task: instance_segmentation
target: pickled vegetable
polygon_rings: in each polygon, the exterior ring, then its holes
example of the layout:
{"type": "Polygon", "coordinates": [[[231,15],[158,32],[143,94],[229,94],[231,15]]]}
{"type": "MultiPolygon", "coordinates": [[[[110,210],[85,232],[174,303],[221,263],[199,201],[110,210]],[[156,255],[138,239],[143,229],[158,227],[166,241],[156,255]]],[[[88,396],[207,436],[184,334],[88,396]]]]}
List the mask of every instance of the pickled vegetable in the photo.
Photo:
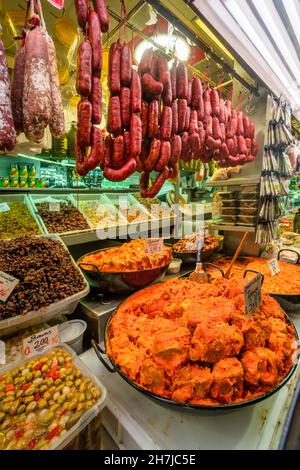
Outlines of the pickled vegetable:
{"type": "Polygon", "coordinates": [[[19,236],[26,236],[37,235],[41,233],[39,228],[36,222],[30,212],[25,203],[17,201],[13,202],[7,202],[9,210],[0,213],[0,239],[13,238],[19,236]]]}

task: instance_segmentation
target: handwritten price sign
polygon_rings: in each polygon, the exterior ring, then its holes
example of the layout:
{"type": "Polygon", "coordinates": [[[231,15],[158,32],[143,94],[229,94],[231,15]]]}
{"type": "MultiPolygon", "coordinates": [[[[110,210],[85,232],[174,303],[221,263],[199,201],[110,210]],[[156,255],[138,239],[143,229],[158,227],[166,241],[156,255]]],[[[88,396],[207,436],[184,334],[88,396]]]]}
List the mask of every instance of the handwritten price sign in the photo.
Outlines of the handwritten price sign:
{"type": "Polygon", "coordinates": [[[150,239],[147,239],[146,242],[146,253],[151,254],[157,254],[162,252],[163,250],[163,239],[161,238],[154,238],[150,239]]]}
{"type": "Polygon", "coordinates": [[[8,274],[1,271],[0,272],[0,301],[5,302],[8,298],[16,286],[19,282],[19,280],[12,276],[8,274]]]}
{"type": "Polygon", "coordinates": [[[54,212],[60,212],[60,204],[59,202],[57,203],[49,203],[49,211],[54,212]]]}
{"type": "Polygon", "coordinates": [[[272,276],[273,276],[279,273],[280,271],[280,267],[276,258],[272,258],[268,263],[272,276]]]}
{"type": "Polygon", "coordinates": [[[244,288],[244,292],[245,306],[246,314],[249,315],[260,306],[261,306],[262,302],[261,295],[261,285],[262,279],[260,274],[258,273],[251,281],[246,284],[244,288]]]}
{"type": "Polygon", "coordinates": [[[23,351],[23,356],[28,357],[32,356],[33,354],[42,352],[58,344],[59,342],[59,333],[58,326],[56,325],[52,327],[41,331],[28,337],[23,340],[23,346],[22,353],[23,351]]]}

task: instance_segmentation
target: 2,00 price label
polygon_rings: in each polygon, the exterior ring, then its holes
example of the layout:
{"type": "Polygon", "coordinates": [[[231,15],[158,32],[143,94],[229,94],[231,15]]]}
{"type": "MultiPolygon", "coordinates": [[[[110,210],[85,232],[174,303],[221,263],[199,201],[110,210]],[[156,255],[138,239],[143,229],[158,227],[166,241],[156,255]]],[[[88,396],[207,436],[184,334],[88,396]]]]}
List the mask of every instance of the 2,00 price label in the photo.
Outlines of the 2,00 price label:
{"type": "Polygon", "coordinates": [[[146,253],[151,254],[157,254],[162,253],[163,249],[163,239],[161,238],[150,238],[146,240],[146,253]]]}
{"type": "Polygon", "coordinates": [[[268,263],[272,276],[273,276],[279,273],[280,271],[280,267],[276,258],[272,258],[268,263]]]}
{"type": "Polygon", "coordinates": [[[262,304],[261,291],[262,276],[258,273],[253,279],[246,284],[244,288],[244,292],[245,306],[246,314],[249,315],[258,308],[262,304]]]}
{"type": "Polygon", "coordinates": [[[56,325],[52,327],[41,331],[28,337],[23,340],[23,356],[29,357],[36,353],[44,351],[58,344],[59,342],[59,333],[58,326],[56,325]]]}

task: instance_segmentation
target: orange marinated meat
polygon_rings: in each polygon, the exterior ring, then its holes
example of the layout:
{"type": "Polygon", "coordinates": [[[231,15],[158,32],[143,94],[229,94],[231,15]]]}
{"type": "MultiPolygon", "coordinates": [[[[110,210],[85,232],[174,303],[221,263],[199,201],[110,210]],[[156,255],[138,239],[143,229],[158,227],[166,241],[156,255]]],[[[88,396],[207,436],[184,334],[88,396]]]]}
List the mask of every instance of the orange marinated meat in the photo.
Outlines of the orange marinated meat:
{"type": "Polygon", "coordinates": [[[233,279],[218,279],[209,284],[199,284],[187,279],[171,280],[146,288],[134,294],[121,305],[110,321],[107,340],[107,352],[123,373],[141,387],[163,397],[169,398],[177,402],[211,406],[241,402],[264,394],[274,388],[288,373],[293,363],[293,355],[296,349],[294,329],[287,320],[278,303],[268,295],[262,294],[262,305],[250,317],[245,314],[243,283],[238,283],[233,279]]]}
{"type": "MultiPolygon", "coordinates": [[[[245,269],[259,272],[264,275],[264,282],[261,290],[266,293],[289,295],[300,295],[300,266],[284,261],[278,261],[280,272],[277,274],[272,276],[268,263],[271,260],[263,258],[246,257],[236,261],[235,265],[233,267],[231,275],[231,279],[234,278],[239,282],[243,276],[245,269]]],[[[229,266],[231,259],[229,258],[222,258],[215,263],[218,265],[224,270],[229,266]]],[[[211,276],[215,277],[215,271],[209,270],[211,276]]],[[[251,274],[248,274],[247,279],[250,279],[251,274]]]]}
{"type": "Polygon", "coordinates": [[[100,251],[87,255],[81,259],[81,265],[83,265],[85,269],[94,269],[89,264],[96,266],[100,272],[126,272],[144,270],[163,266],[169,263],[172,258],[172,250],[164,245],[162,252],[156,254],[146,253],[146,239],[136,239],[115,248],[100,251]]]}

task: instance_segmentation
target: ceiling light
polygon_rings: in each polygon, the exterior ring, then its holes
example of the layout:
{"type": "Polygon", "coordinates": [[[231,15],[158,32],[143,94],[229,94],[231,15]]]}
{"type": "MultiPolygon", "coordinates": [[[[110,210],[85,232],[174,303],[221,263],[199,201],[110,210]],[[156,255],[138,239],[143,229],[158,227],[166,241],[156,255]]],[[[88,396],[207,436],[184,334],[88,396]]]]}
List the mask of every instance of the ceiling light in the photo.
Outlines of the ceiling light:
{"type": "MultiPolygon", "coordinates": [[[[300,64],[297,58],[293,54],[294,49],[287,32],[280,19],[276,10],[272,5],[272,2],[268,3],[260,0],[252,0],[257,10],[264,22],[266,26],[271,34],[273,39],[276,43],[282,54],[288,64],[296,79],[300,78],[299,77],[300,69],[300,64]]],[[[299,29],[299,23],[298,26],[299,29]]]]}
{"type": "Polygon", "coordinates": [[[198,19],[195,20],[195,22],[200,28],[213,42],[219,49],[223,51],[228,58],[233,61],[234,61],[234,57],[232,55],[226,48],[222,43],[213,33],[202,20],[198,18],[198,19]]]}
{"type": "Polygon", "coordinates": [[[280,62],[276,60],[274,55],[270,52],[266,45],[266,41],[263,40],[258,33],[258,29],[253,26],[241,7],[237,4],[236,0],[225,0],[225,4],[228,9],[233,17],[250,40],[264,59],[269,65],[280,80],[287,89],[292,90],[296,102],[300,100],[300,96],[296,89],[293,85],[292,79],[289,80],[283,72],[283,67],[280,60],[280,62]]]}
{"type": "Polygon", "coordinates": [[[300,22],[300,9],[299,5],[298,0],[297,1],[297,5],[295,1],[296,0],[282,0],[286,11],[295,34],[299,44],[300,44],[300,26],[299,28],[300,22]]]}
{"type": "MultiPolygon", "coordinates": [[[[187,61],[191,54],[191,48],[185,39],[176,35],[170,36],[166,34],[157,35],[154,39],[157,44],[164,48],[169,50],[172,53],[174,49],[175,56],[179,59],[183,61],[187,61]]],[[[135,60],[139,63],[145,50],[152,47],[155,51],[157,49],[150,41],[144,40],[139,43],[135,49],[134,54],[135,60]]]]}

